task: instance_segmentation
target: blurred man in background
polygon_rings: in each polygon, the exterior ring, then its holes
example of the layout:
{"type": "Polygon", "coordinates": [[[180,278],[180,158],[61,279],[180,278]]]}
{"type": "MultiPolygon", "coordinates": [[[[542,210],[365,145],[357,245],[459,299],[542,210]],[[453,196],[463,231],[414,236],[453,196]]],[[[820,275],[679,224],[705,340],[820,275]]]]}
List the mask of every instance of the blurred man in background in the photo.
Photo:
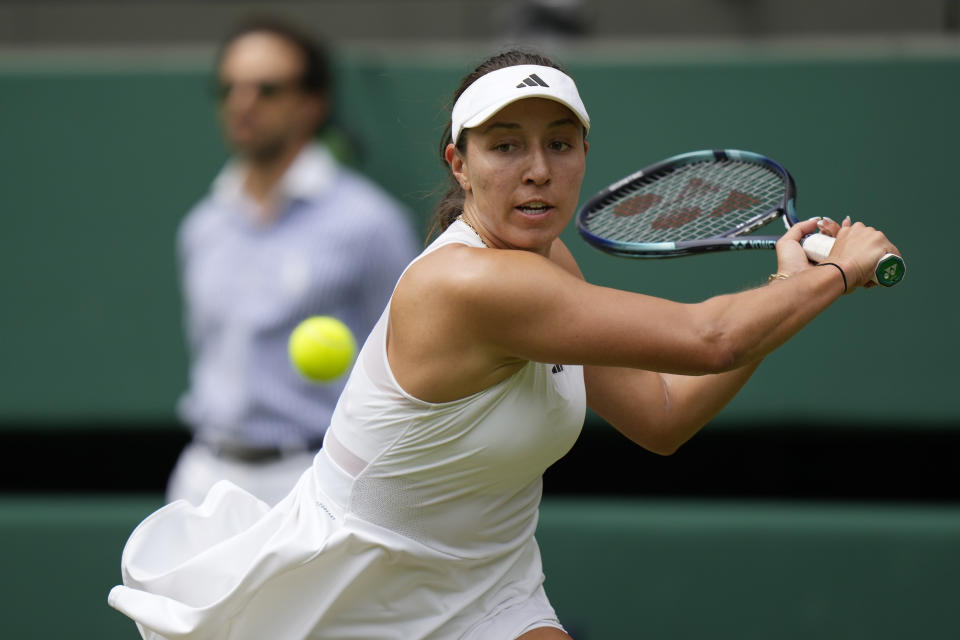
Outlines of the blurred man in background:
{"type": "Polygon", "coordinates": [[[346,377],[325,385],[307,382],[292,368],[287,355],[287,338],[298,323],[311,315],[329,315],[345,321],[361,344],[381,312],[401,272],[418,250],[407,212],[372,182],[339,163],[314,137],[328,123],[333,101],[329,60],[323,48],[289,25],[273,18],[258,18],[239,25],[226,39],[218,55],[217,79],[223,130],[234,156],[214,181],[210,192],[184,219],[177,238],[190,369],[189,388],[179,403],[180,416],[192,431],[192,440],[182,452],[168,484],[168,500],[185,498],[197,504],[216,481],[226,478],[272,505],[290,491],[317,451],[346,377]]]}

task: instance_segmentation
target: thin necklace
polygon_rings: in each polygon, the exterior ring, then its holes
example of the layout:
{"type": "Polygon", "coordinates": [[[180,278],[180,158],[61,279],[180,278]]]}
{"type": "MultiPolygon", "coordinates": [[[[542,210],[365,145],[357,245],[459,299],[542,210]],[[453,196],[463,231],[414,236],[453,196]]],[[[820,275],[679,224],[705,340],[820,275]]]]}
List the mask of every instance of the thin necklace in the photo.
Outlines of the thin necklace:
{"type": "Polygon", "coordinates": [[[461,214],[458,218],[460,220],[469,227],[472,232],[476,235],[485,248],[489,248],[489,247],[477,230],[473,226],[469,221],[467,221],[465,217],[461,214]]]}

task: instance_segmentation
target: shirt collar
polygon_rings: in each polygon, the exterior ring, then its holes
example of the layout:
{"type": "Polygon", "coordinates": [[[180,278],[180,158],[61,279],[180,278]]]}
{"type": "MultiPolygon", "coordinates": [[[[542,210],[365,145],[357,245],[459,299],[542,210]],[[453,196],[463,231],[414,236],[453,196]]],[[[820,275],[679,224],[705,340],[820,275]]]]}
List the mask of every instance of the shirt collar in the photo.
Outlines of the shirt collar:
{"type": "MultiPolygon", "coordinates": [[[[328,191],[332,184],[337,165],[336,161],[327,148],[313,142],[302,150],[288,169],[277,188],[277,196],[280,201],[305,200],[315,200],[328,191]]],[[[233,202],[248,200],[243,188],[245,166],[242,160],[234,158],[227,163],[214,180],[212,190],[214,199],[233,202]]]]}

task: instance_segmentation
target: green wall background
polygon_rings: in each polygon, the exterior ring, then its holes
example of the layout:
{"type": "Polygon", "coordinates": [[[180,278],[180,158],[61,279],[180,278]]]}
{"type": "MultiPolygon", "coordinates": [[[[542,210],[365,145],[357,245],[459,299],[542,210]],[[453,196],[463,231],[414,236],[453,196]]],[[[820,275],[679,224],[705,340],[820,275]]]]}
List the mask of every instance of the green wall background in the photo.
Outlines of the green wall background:
{"type": "MultiPolygon", "coordinates": [[[[784,163],[798,181],[800,215],[852,216],[884,229],[901,250],[909,267],[904,282],[892,289],[861,292],[836,304],[769,360],[717,422],[724,424],[780,420],[853,425],[960,424],[956,296],[953,280],[954,237],[960,229],[954,188],[960,168],[960,56],[891,52],[869,55],[754,55],[707,52],[682,58],[575,54],[562,58],[577,79],[593,120],[588,170],[580,200],[616,178],[671,154],[699,148],[732,147],[760,151],[784,163]]],[[[0,205],[5,223],[0,236],[0,425],[26,422],[59,426],[97,422],[154,423],[172,421],[174,402],[187,381],[173,251],[174,230],[187,209],[204,191],[226,156],[215,121],[206,62],[99,58],[0,59],[0,205]]],[[[346,51],[339,60],[340,116],[359,143],[356,163],[410,206],[422,230],[444,175],[436,152],[448,95],[477,55],[390,54],[346,51]]],[[[635,261],[607,256],[585,245],[570,228],[566,237],[588,278],[597,283],[688,301],[760,284],[775,267],[772,252],[728,254],[660,261],[635,261]]]]}

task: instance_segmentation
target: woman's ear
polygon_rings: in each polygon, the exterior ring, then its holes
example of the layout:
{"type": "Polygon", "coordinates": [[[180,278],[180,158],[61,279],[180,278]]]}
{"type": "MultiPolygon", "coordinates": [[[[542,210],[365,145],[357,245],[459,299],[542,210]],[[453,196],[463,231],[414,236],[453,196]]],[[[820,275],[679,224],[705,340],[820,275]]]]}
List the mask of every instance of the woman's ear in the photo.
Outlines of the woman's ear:
{"type": "Polygon", "coordinates": [[[466,174],[466,164],[465,159],[455,145],[451,143],[447,145],[444,154],[445,159],[449,166],[454,177],[460,185],[466,191],[470,191],[470,184],[469,179],[466,174]]]}

